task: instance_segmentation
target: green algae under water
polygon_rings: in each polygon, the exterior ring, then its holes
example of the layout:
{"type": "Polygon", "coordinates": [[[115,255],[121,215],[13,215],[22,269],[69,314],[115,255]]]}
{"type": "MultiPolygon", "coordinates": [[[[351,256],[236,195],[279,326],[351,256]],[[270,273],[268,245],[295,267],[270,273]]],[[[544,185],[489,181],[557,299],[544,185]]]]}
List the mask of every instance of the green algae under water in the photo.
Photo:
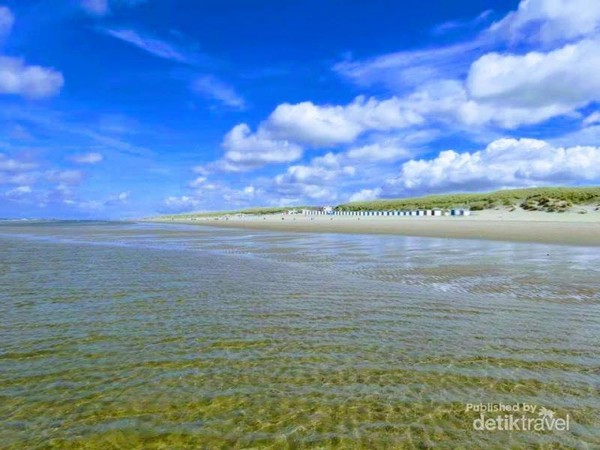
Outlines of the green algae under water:
{"type": "Polygon", "coordinates": [[[600,251],[588,248],[398,237],[267,233],[180,226],[116,223],[0,224],[0,449],[36,448],[274,448],[599,448],[600,438],[600,251]],[[478,413],[464,411],[467,403],[528,403],[553,410],[557,417],[570,417],[569,431],[477,431],[472,428],[478,413]]]}

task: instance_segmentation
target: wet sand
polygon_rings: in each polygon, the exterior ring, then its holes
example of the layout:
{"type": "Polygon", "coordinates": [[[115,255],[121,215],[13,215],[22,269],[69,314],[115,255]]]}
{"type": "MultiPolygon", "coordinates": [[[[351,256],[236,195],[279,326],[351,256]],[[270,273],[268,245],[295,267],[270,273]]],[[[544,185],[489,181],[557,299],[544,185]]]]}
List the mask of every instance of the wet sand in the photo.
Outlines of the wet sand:
{"type": "MultiPolygon", "coordinates": [[[[326,216],[282,215],[278,214],[263,216],[238,216],[199,218],[195,220],[165,220],[163,222],[194,224],[198,225],[280,231],[367,234],[393,234],[426,237],[494,240],[505,241],[590,246],[600,246],[600,213],[596,212],[585,214],[571,213],[554,213],[515,211],[480,211],[468,217],[384,217],[326,216]]],[[[159,222],[164,220],[153,220],[159,222]]]]}

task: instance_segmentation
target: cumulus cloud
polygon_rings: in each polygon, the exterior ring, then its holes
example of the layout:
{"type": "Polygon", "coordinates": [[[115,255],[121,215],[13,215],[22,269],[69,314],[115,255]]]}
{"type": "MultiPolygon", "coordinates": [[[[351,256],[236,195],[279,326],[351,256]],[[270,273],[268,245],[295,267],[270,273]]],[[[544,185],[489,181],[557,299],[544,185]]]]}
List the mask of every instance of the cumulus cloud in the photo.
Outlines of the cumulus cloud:
{"type": "Polygon", "coordinates": [[[340,163],[340,159],[334,153],[329,153],[321,157],[313,158],[309,165],[293,165],[287,168],[286,173],[282,175],[278,175],[275,180],[279,183],[295,183],[321,185],[325,185],[329,184],[342,175],[351,176],[355,174],[356,168],[349,165],[344,165],[340,163]]]}
{"type": "Polygon", "coordinates": [[[293,165],[287,168],[285,172],[275,176],[272,180],[263,187],[264,192],[273,198],[272,203],[279,204],[295,204],[303,202],[332,202],[338,198],[340,186],[356,175],[356,167],[347,164],[344,155],[340,153],[336,154],[330,152],[325,155],[313,158],[308,164],[293,165]]]}
{"type": "MultiPolygon", "coordinates": [[[[202,175],[214,170],[238,172],[259,168],[269,164],[277,164],[293,162],[301,158],[305,146],[318,146],[335,145],[352,142],[361,134],[368,131],[383,131],[419,124],[423,119],[413,110],[403,109],[401,104],[394,98],[384,101],[359,97],[346,106],[319,106],[309,102],[279,105],[266,120],[261,123],[256,132],[252,132],[248,125],[243,123],[236,126],[225,136],[222,144],[225,154],[220,160],[207,166],[198,167],[196,171],[202,175]]],[[[373,148],[362,150],[362,157],[372,154],[372,159],[391,158],[392,149],[373,148]],[[381,156],[386,151],[388,156],[381,156]]],[[[361,157],[361,152],[357,148],[352,156],[357,158],[361,157]]]]}
{"type": "Polygon", "coordinates": [[[411,156],[411,152],[400,146],[392,140],[385,140],[383,141],[349,149],[346,154],[349,159],[366,162],[389,162],[404,158],[411,156]]]}
{"type": "Polygon", "coordinates": [[[262,132],[252,133],[247,124],[239,124],[232,129],[225,137],[223,141],[222,146],[225,151],[223,158],[217,163],[215,167],[224,171],[239,172],[249,170],[269,164],[277,164],[291,162],[299,159],[302,155],[302,147],[285,140],[277,140],[262,132]]]}
{"type": "Polygon", "coordinates": [[[64,80],[61,73],[51,68],[46,68],[39,66],[28,66],[22,59],[18,58],[6,57],[0,56],[0,94],[13,94],[35,99],[52,96],[58,93],[64,84],[64,80]]]}
{"type": "Polygon", "coordinates": [[[14,22],[14,16],[9,8],[4,6],[0,6],[0,39],[7,35],[11,32],[14,22]]]}
{"type": "Polygon", "coordinates": [[[233,87],[223,82],[211,75],[204,75],[196,78],[192,83],[192,90],[197,93],[206,97],[217,101],[225,106],[240,110],[245,108],[245,100],[237,93],[233,87]]]}
{"type": "Polygon", "coordinates": [[[318,106],[309,101],[296,104],[282,104],[278,106],[261,126],[269,135],[299,143],[312,146],[327,146],[353,142],[361,133],[374,130],[383,131],[417,125],[423,123],[423,118],[413,110],[405,109],[399,100],[394,97],[381,101],[374,98],[357,97],[353,102],[345,106],[335,105],[328,105],[318,106]]]}
{"type": "Polygon", "coordinates": [[[513,41],[535,41],[548,44],[558,41],[570,40],[588,36],[600,30],[600,3],[594,0],[523,0],[516,11],[510,13],[500,21],[491,26],[489,31],[494,34],[499,34],[513,41]]]}
{"type": "Polygon", "coordinates": [[[399,177],[388,181],[386,191],[400,193],[417,193],[456,191],[472,191],[492,188],[529,186],[544,184],[556,184],[590,182],[600,181],[600,147],[587,146],[563,147],[555,147],[544,141],[532,139],[498,139],[480,151],[460,153],[452,150],[443,151],[436,158],[429,160],[410,160],[402,165],[399,177]]]}
{"type": "MultiPolygon", "coordinates": [[[[598,27],[600,3],[581,0],[523,0],[518,9],[469,42],[436,48],[397,52],[361,61],[346,60],[333,67],[336,72],[362,87],[382,86],[390,91],[387,98],[360,96],[348,104],[318,104],[311,101],[279,104],[253,131],[245,124],[236,125],[223,139],[224,158],[196,170],[202,179],[214,169],[237,171],[252,170],[270,164],[293,163],[277,176],[252,181],[266,203],[331,202],[349,197],[353,200],[431,192],[473,190],[559,183],[600,182],[597,144],[600,131],[598,113],[590,113],[588,109],[600,100],[600,31],[598,27]],[[489,142],[507,130],[538,124],[560,116],[582,119],[577,139],[548,142],[531,139],[498,139],[479,151],[461,153],[448,149],[429,159],[415,159],[419,143],[431,141],[426,135],[435,129],[437,137],[445,133],[476,136],[479,141],[489,142]],[[320,148],[326,154],[300,163],[303,152],[320,148]],[[387,136],[403,134],[417,136],[424,132],[425,138],[388,140],[387,136]],[[392,163],[408,160],[400,166],[400,176],[392,163]],[[587,142],[588,146],[577,146],[575,142],[587,142]]],[[[189,187],[202,190],[207,181],[194,180],[189,187]]]]}
{"type": "Polygon", "coordinates": [[[373,189],[363,189],[357,192],[350,196],[349,201],[352,202],[357,202],[374,200],[378,198],[382,192],[382,188],[375,188],[373,189]]]}
{"type": "Polygon", "coordinates": [[[71,159],[72,161],[79,164],[95,164],[101,162],[103,159],[103,154],[95,152],[91,152],[89,153],[74,155],[71,159]]]}
{"type": "Polygon", "coordinates": [[[475,61],[470,70],[467,81],[469,93],[475,100],[517,107],[532,108],[556,105],[563,105],[571,109],[581,107],[595,100],[600,100],[600,79],[597,75],[600,71],[600,39],[590,40],[586,39],[574,44],[570,44],[548,53],[532,52],[522,55],[504,55],[496,53],[487,54],[475,61]]]}
{"type": "Polygon", "coordinates": [[[344,61],[334,66],[335,71],[361,86],[382,85],[404,96],[394,97],[398,110],[420,117],[424,123],[438,122],[450,126],[496,126],[510,129],[525,125],[540,123],[557,116],[575,114],[579,108],[599,99],[597,72],[600,68],[600,3],[587,0],[523,0],[517,9],[471,41],[431,49],[396,52],[361,61],[344,61]],[[506,53],[489,50],[504,47],[508,37],[517,44],[525,44],[515,48],[527,48],[532,44],[545,43],[541,48],[524,53],[506,53]],[[413,88],[412,93],[407,93],[408,86],[413,88]]]}

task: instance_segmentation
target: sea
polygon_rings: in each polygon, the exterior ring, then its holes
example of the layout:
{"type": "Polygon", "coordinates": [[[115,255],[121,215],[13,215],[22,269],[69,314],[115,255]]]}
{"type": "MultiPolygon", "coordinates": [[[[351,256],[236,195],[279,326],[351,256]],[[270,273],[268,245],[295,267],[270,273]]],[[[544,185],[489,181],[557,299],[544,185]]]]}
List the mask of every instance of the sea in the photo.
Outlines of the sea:
{"type": "Polygon", "coordinates": [[[371,449],[600,448],[600,252],[598,248],[502,242],[373,235],[286,233],[191,225],[88,221],[1,221],[0,226],[0,449],[371,449]]]}

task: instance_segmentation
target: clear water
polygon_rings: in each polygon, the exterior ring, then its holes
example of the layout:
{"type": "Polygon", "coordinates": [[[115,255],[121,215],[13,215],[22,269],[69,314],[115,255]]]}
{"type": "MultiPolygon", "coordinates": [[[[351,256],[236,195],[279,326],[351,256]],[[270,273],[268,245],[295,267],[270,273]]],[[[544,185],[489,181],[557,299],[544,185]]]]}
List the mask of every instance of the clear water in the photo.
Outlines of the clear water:
{"type": "Polygon", "coordinates": [[[276,448],[600,448],[600,250],[593,248],[383,236],[291,234],[189,226],[122,223],[7,223],[0,224],[0,448],[276,448]],[[550,408],[559,417],[570,416],[570,431],[489,432],[472,429],[476,413],[464,411],[466,403],[526,403],[550,408]]]}

